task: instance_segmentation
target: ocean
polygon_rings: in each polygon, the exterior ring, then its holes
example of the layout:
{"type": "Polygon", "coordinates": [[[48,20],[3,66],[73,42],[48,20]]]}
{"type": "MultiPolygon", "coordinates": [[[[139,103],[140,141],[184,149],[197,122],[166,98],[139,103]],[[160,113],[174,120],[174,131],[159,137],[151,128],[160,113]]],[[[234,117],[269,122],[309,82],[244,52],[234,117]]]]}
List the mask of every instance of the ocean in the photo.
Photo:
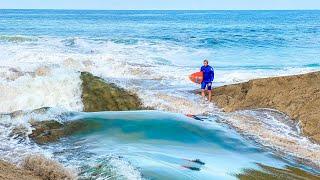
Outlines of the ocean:
{"type": "MultiPolygon", "coordinates": [[[[0,152],[1,158],[18,164],[27,154],[40,153],[62,162],[64,165],[80,169],[81,177],[88,178],[97,173],[90,168],[97,162],[107,165],[98,172],[97,178],[134,179],[144,178],[167,179],[203,179],[218,178],[233,179],[235,174],[246,168],[259,168],[258,164],[281,168],[291,166],[311,172],[320,172],[311,166],[299,163],[296,158],[307,158],[308,153],[319,152],[320,147],[301,135],[296,124],[282,122],[286,117],[270,110],[244,111],[240,113],[263,118],[256,134],[235,131],[237,120],[222,112],[213,104],[205,102],[193,92],[200,87],[189,81],[188,75],[199,70],[203,60],[208,59],[210,64],[215,70],[215,79],[212,86],[218,86],[242,82],[258,78],[298,74],[320,70],[320,11],[132,11],[64,10],[9,10],[0,10],[0,140],[0,152]],[[17,126],[25,126],[28,134],[32,130],[28,121],[36,116],[31,113],[14,118],[8,117],[7,113],[18,111],[30,112],[35,109],[43,107],[53,107],[47,114],[35,115],[40,119],[51,118],[65,112],[75,112],[72,116],[64,117],[65,121],[72,120],[82,117],[83,104],[81,98],[81,88],[80,71],[87,71],[121,87],[138,94],[145,106],[153,107],[156,111],[133,112],[144,121],[140,122],[136,119],[126,123],[128,114],[120,113],[116,116],[120,123],[109,121],[108,112],[101,112],[103,117],[88,113],[83,120],[99,121],[104,128],[73,136],[60,142],[43,146],[35,144],[28,139],[22,141],[11,137],[10,132],[17,126]],[[198,158],[203,161],[207,159],[206,165],[192,164],[201,166],[200,171],[195,171],[183,167],[189,160],[198,158]],[[294,141],[298,150],[281,148],[277,142],[284,139],[294,141]],[[178,139],[168,137],[162,129],[152,124],[150,118],[163,127],[178,129],[177,132],[167,132],[178,139]],[[181,114],[198,114],[206,121],[192,122],[187,118],[180,117],[181,114]],[[150,129],[138,129],[139,125],[149,127],[160,134],[148,136],[150,129]],[[80,149],[79,159],[65,148],[80,149]],[[188,124],[179,124],[176,115],[188,124]],[[180,135],[184,131],[195,139],[180,135]],[[270,132],[274,133],[272,137],[260,136],[270,132]],[[80,148],[77,143],[92,150],[88,151],[80,148]],[[161,119],[173,119],[163,124],[161,119]],[[238,158],[236,166],[231,161],[238,158]],[[60,149],[66,149],[64,153],[58,153],[60,149]],[[101,118],[110,123],[101,122],[101,118]],[[123,127],[127,123],[132,126],[123,127]],[[92,139],[100,143],[92,143],[92,139]]],[[[252,128],[252,124],[242,124],[244,128],[252,128]]],[[[310,160],[316,164],[320,164],[319,160],[310,160]]]]}

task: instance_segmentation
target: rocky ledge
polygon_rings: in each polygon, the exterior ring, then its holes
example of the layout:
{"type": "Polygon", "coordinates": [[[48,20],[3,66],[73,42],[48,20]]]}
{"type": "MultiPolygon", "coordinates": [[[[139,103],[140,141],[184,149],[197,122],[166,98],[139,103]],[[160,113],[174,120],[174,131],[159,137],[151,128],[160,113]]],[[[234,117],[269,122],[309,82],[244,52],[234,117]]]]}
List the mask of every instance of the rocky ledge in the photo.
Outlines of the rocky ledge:
{"type": "Polygon", "coordinates": [[[38,176],[36,176],[33,172],[20,168],[16,166],[3,161],[0,161],[0,179],[7,180],[41,180],[42,178],[38,176]]]}
{"type": "Polygon", "coordinates": [[[76,172],[70,169],[64,167],[59,163],[53,160],[45,158],[44,156],[38,155],[32,155],[25,158],[24,162],[19,167],[4,161],[0,160],[0,179],[7,180],[73,180],[77,179],[76,172]]]}
{"type": "Polygon", "coordinates": [[[316,142],[320,144],[320,72],[313,72],[311,73],[291,76],[267,78],[251,80],[247,82],[243,83],[230,85],[214,88],[212,97],[212,101],[225,111],[228,112],[239,110],[261,108],[268,108],[275,109],[284,113],[285,113],[294,120],[299,121],[300,126],[302,129],[303,134],[309,137],[316,142]]]}
{"type": "Polygon", "coordinates": [[[88,112],[103,111],[119,111],[134,110],[138,110],[143,109],[142,104],[138,96],[135,94],[118,87],[114,84],[110,83],[107,83],[102,79],[91,74],[87,72],[82,72],[80,77],[82,81],[82,101],[84,105],[84,111],[88,112]]]}

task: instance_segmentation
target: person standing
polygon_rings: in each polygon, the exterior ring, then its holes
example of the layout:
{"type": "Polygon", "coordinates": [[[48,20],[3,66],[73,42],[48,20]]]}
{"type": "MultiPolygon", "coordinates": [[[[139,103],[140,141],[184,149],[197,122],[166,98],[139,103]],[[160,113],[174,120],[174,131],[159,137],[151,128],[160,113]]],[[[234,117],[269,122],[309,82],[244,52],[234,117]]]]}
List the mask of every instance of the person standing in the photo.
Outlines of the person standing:
{"type": "Polygon", "coordinates": [[[201,84],[201,93],[202,97],[205,97],[205,92],[207,88],[208,96],[208,101],[212,101],[211,100],[212,91],[211,93],[212,87],[212,82],[214,79],[214,70],[209,64],[208,60],[204,60],[203,62],[203,66],[201,67],[200,71],[203,72],[203,80],[201,84]]]}

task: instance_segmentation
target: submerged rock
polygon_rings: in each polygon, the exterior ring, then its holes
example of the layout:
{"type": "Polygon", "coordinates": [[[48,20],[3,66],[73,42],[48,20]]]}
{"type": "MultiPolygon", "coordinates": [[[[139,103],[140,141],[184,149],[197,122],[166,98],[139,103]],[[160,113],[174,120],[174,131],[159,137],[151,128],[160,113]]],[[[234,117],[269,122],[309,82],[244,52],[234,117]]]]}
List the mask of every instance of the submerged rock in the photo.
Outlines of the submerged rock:
{"type": "Polygon", "coordinates": [[[35,122],[31,123],[32,127],[34,127],[34,129],[30,135],[28,136],[31,138],[36,142],[39,144],[43,144],[48,142],[52,142],[57,140],[62,137],[65,136],[63,124],[53,120],[49,120],[51,121],[47,121],[35,122]]]}
{"type": "Polygon", "coordinates": [[[320,72],[315,72],[311,73],[292,76],[258,79],[243,83],[230,85],[214,88],[213,92],[212,99],[218,106],[224,109],[224,111],[229,112],[239,110],[259,108],[270,108],[278,110],[285,113],[293,119],[300,122],[303,134],[306,135],[316,142],[320,143],[320,72]]]}
{"type": "Polygon", "coordinates": [[[143,109],[141,101],[136,94],[130,93],[130,92],[118,87],[114,84],[110,83],[107,83],[102,79],[91,74],[87,72],[81,72],[82,88],[82,99],[84,106],[84,111],[88,112],[105,111],[116,111],[137,110],[143,109]]]}
{"type": "Polygon", "coordinates": [[[92,126],[99,126],[96,124],[92,123],[88,123],[80,121],[74,121],[63,123],[58,122],[54,120],[51,120],[47,121],[35,122],[31,123],[34,129],[30,135],[28,136],[31,138],[37,143],[39,144],[43,144],[56,141],[61,138],[64,137],[69,136],[69,135],[78,133],[83,132],[89,129],[92,129],[92,126]]]}

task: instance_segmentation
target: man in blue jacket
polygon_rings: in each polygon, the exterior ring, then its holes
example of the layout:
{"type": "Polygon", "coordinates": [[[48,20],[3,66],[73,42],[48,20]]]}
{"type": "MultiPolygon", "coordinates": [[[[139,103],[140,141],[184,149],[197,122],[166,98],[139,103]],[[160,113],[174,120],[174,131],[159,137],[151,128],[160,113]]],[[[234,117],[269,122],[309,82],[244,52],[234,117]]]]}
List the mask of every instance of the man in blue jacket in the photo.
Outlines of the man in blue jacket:
{"type": "Polygon", "coordinates": [[[210,66],[208,64],[208,60],[204,60],[203,62],[204,66],[201,67],[200,71],[203,72],[203,80],[201,84],[201,93],[202,97],[205,97],[205,92],[206,88],[208,92],[208,100],[211,101],[211,97],[212,93],[211,92],[212,86],[212,82],[214,79],[214,69],[210,66]]]}

